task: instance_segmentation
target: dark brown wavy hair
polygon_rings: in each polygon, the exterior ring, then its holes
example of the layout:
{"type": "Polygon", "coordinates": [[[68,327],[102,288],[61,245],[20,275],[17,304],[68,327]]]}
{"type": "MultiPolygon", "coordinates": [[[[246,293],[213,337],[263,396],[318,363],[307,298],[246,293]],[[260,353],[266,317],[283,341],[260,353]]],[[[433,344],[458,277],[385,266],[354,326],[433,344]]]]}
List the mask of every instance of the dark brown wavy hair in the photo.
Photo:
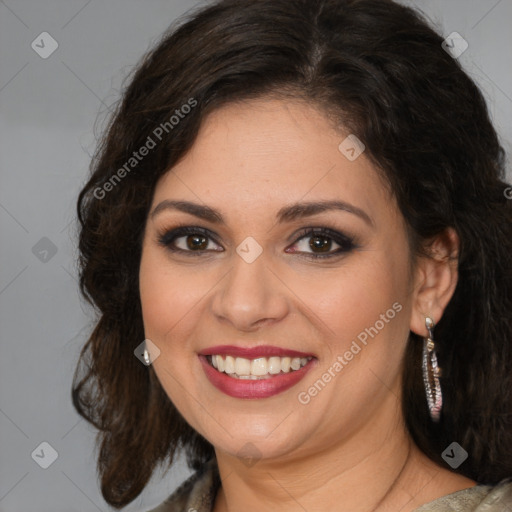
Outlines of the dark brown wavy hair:
{"type": "Polygon", "coordinates": [[[207,114],[230,102],[263,97],[301,99],[313,105],[366,144],[366,152],[392,189],[409,230],[412,254],[425,252],[425,241],[452,226],[460,237],[459,280],[453,296],[435,330],[443,376],[444,407],[440,424],[434,424],[428,415],[421,374],[421,339],[411,332],[404,363],[403,408],[407,426],[417,446],[433,460],[446,467],[439,455],[454,440],[470,454],[457,471],[481,483],[494,483],[512,475],[512,201],[506,199],[505,157],[480,90],[441,45],[443,40],[416,11],[388,0],[219,0],[194,11],[172,28],[143,59],[131,76],[92,161],[90,178],[78,198],[80,287],[83,295],[98,311],[97,323],[80,356],[73,381],[72,400],[77,412],[97,428],[98,466],[103,497],[118,509],[139,496],[160,462],[170,467],[176,454],[183,449],[193,470],[215,454],[212,445],[189,426],[166,395],[151,367],[145,367],[133,354],[144,337],[138,281],[142,237],[156,182],[189,151],[207,114]],[[158,143],[142,158],[129,160],[150,138],[158,143]],[[161,140],[156,140],[155,129],[165,126],[161,140]]]}

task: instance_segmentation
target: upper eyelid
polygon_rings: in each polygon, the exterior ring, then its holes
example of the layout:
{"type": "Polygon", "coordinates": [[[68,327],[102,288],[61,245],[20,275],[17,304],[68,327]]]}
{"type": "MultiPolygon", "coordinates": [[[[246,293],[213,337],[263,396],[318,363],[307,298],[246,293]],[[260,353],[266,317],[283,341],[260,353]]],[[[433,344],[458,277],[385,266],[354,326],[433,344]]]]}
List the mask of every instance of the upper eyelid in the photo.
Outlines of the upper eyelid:
{"type": "Polygon", "coordinates": [[[197,226],[187,225],[179,225],[174,228],[164,231],[164,235],[169,233],[177,232],[173,238],[175,239],[192,234],[197,233],[208,236],[212,241],[218,245],[221,245],[218,239],[217,235],[207,228],[197,226]],[[186,229],[190,231],[190,233],[180,233],[178,232],[183,229],[186,229]]]}
{"type": "Polygon", "coordinates": [[[350,244],[351,248],[357,248],[359,244],[358,242],[358,238],[353,236],[348,233],[325,227],[316,227],[314,228],[310,227],[308,228],[304,228],[294,235],[292,242],[294,244],[305,238],[312,237],[316,234],[329,238],[335,243],[343,247],[344,242],[350,244]]]}
{"type": "MultiPolygon", "coordinates": [[[[292,241],[297,239],[297,237],[303,237],[312,232],[317,232],[329,236],[329,232],[334,236],[338,236],[351,239],[354,238],[348,231],[327,226],[318,225],[314,226],[307,226],[294,230],[293,234],[287,237],[287,241],[292,241]]],[[[174,232],[179,232],[181,229],[199,233],[206,234],[214,240],[220,238],[216,233],[205,227],[187,224],[179,224],[173,227],[157,230],[157,236],[160,237],[165,236],[174,232]]],[[[183,237],[186,233],[179,235],[183,237]]]]}

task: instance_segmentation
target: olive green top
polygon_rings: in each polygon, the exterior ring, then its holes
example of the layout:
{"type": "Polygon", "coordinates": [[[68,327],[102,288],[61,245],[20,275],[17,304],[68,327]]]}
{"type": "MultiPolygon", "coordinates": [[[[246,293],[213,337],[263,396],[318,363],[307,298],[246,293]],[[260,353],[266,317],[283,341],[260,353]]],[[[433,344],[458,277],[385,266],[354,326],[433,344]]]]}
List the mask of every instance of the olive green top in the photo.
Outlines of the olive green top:
{"type": "MultiPolygon", "coordinates": [[[[512,479],[506,479],[494,486],[486,485],[477,485],[434,500],[419,507],[413,512],[512,512],[512,479]]],[[[209,461],[198,471],[192,475],[184,482],[161,504],[147,512],[211,512],[213,507],[218,489],[221,483],[215,458],[209,461]]]]}

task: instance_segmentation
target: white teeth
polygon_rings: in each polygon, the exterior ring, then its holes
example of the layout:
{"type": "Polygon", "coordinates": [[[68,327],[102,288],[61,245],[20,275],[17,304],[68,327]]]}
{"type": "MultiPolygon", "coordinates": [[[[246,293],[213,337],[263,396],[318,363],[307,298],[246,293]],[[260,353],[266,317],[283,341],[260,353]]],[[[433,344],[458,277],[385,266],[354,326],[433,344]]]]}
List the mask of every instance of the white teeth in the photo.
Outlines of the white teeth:
{"type": "Polygon", "coordinates": [[[226,356],[224,363],[224,372],[228,374],[234,374],[235,372],[235,359],[231,356],[226,356]]]}
{"type": "Polygon", "coordinates": [[[277,374],[281,372],[281,358],[279,357],[271,357],[268,359],[267,368],[269,373],[272,374],[277,374]]]}
{"type": "Polygon", "coordinates": [[[267,374],[267,362],[266,358],[257,358],[252,361],[251,366],[251,374],[255,376],[262,376],[267,374]]]}
{"type": "Polygon", "coordinates": [[[301,362],[300,358],[293,358],[291,362],[291,369],[294,370],[298,370],[301,366],[301,362]]]}
{"type": "Polygon", "coordinates": [[[253,360],[231,356],[211,355],[211,363],[214,368],[235,378],[253,380],[263,378],[267,378],[271,375],[276,375],[281,373],[287,373],[298,370],[310,361],[312,357],[295,358],[287,357],[279,357],[275,356],[268,358],[261,357],[253,360]]]}
{"type": "MultiPolygon", "coordinates": [[[[251,361],[248,359],[242,358],[238,358],[238,356],[235,360],[235,373],[239,376],[247,376],[251,374],[251,361]]],[[[218,356],[216,357],[220,357],[222,356],[218,356]]]]}
{"type": "Polygon", "coordinates": [[[290,357],[283,357],[285,358],[281,358],[281,370],[286,373],[287,373],[290,371],[291,359],[290,357]]]}

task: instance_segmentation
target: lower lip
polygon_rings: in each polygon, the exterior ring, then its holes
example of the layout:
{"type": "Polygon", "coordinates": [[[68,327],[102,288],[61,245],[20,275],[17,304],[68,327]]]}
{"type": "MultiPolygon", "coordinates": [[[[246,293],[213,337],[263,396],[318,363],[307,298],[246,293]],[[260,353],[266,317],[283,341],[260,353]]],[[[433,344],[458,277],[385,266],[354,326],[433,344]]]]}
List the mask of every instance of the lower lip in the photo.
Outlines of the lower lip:
{"type": "Polygon", "coordinates": [[[199,358],[205,373],[210,382],[218,389],[227,395],[235,398],[250,399],[268,398],[284,391],[290,388],[299,382],[313,366],[315,359],[311,359],[307,364],[298,370],[276,375],[263,379],[254,380],[233,378],[222,372],[218,371],[209,364],[205,356],[199,354],[199,358]]]}

